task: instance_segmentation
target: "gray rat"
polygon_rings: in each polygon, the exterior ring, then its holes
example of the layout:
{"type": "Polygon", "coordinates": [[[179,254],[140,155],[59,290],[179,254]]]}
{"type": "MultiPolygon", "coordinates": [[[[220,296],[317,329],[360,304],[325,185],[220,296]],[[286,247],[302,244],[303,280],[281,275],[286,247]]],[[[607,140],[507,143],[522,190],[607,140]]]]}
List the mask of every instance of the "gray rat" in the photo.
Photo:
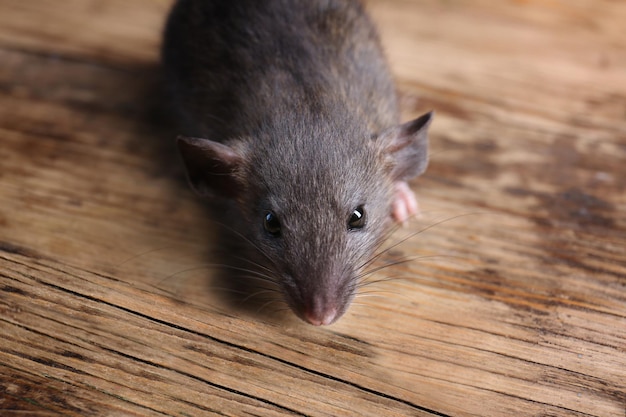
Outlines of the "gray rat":
{"type": "Polygon", "coordinates": [[[399,125],[399,112],[393,82],[374,26],[359,0],[179,0],[173,7],[166,26],[162,52],[164,71],[186,135],[176,139],[192,188],[201,196],[231,201],[238,220],[231,225],[260,253],[264,271],[269,271],[288,304],[298,317],[314,325],[330,325],[343,315],[355,295],[363,270],[384,240],[393,222],[403,222],[418,211],[416,200],[406,183],[426,170],[428,149],[427,131],[433,112],[399,125]]]}

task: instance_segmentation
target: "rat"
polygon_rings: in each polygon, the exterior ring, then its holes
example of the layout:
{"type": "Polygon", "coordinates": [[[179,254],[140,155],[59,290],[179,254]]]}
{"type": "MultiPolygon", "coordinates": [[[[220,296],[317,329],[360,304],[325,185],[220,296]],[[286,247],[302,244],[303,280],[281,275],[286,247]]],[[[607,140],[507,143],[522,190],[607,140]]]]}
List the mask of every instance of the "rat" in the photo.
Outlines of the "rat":
{"type": "Polygon", "coordinates": [[[190,185],[197,194],[215,201],[227,200],[235,214],[229,225],[253,246],[265,275],[270,274],[290,308],[300,318],[313,325],[328,325],[341,318],[355,296],[364,270],[384,241],[395,222],[403,223],[418,212],[417,199],[406,182],[424,172],[428,162],[428,129],[433,117],[433,111],[401,124],[394,83],[376,29],[363,4],[357,0],[177,0],[165,26],[162,59],[166,79],[184,134],[176,139],[190,185]]]}

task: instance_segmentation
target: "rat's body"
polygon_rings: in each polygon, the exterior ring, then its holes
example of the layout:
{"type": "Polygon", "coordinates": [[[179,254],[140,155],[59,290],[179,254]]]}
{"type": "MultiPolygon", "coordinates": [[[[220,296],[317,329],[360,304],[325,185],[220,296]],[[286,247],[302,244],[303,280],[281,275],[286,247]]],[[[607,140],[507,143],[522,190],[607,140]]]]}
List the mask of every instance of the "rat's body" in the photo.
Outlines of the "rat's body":
{"type": "Polygon", "coordinates": [[[177,3],[168,22],[163,51],[165,69],[186,129],[184,133],[197,138],[178,138],[192,187],[200,194],[235,200],[246,237],[262,254],[295,314],[313,324],[331,324],[344,313],[355,293],[360,270],[381,243],[393,219],[401,221],[418,209],[405,181],[425,171],[427,160],[426,130],[432,115],[398,126],[399,117],[393,83],[374,27],[358,1],[324,0],[182,0],[177,3]]]}

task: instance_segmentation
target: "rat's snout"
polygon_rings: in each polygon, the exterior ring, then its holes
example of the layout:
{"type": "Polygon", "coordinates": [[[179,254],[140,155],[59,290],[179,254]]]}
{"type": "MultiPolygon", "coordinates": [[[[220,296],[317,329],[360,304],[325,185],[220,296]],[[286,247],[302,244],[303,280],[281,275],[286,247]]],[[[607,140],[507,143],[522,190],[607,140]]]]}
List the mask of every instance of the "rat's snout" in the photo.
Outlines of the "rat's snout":
{"type": "Polygon", "coordinates": [[[303,318],[309,323],[316,326],[327,325],[331,324],[339,318],[341,314],[339,308],[333,303],[327,302],[318,298],[314,298],[303,308],[303,318]]]}
{"type": "MultiPolygon", "coordinates": [[[[334,272],[339,268],[334,267],[334,263],[327,264],[313,263],[313,265],[303,265],[298,268],[306,273],[290,276],[281,282],[285,299],[292,310],[299,318],[308,323],[315,326],[330,325],[337,321],[347,310],[354,296],[354,285],[356,281],[351,271],[338,273],[334,272]]],[[[343,265],[337,261],[336,265],[343,265]]],[[[329,259],[330,255],[324,258],[329,259]]]]}
{"type": "Polygon", "coordinates": [[[316,326],[327,325],[331,324],[338,318],[337,310],[333,308],[333,309],[324,312],[320,314],[316,312],[312,311],[305,311],[304,316],[305,320],[309,323],[316,326]]]}

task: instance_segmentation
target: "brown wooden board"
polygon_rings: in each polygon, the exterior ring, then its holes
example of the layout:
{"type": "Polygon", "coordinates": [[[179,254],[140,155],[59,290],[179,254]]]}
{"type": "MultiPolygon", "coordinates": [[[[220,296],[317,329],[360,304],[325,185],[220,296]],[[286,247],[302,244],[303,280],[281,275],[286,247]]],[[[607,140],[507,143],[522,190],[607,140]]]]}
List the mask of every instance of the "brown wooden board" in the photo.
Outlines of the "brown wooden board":
{"type": "Polygon", "coordinates": [[[603,0],[477,0],[371,0],[367,5],[379,27],[397,83],[405,120],[434,108],[437,116],[431,130],[432,155],[427,173],[411,184],[418,193],[423,215],[394,233],[376,266],[388,265],[369,279],[382,281],[366,288],[340,322],[322,329],[303,324],[288,311],[230,295],[219,277],[219,248],[214,247],[214,226],[204,204],[186,186],[159,91],[158,52],[162,26],[170,0],[0,0],[0,416],[282,416],[626,416],[626,29],[626,2],[603,0]]]}

